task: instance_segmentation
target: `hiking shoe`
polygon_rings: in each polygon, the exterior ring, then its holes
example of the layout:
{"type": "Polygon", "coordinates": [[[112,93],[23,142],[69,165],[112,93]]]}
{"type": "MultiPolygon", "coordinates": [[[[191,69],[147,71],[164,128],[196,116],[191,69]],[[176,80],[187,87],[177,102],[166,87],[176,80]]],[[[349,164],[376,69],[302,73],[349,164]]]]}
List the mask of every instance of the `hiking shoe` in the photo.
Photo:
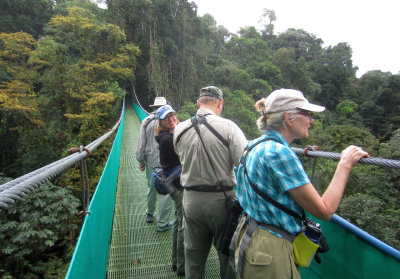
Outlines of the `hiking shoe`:
{"type": "Polygon", "coordinates": [[[147,213],[146,220],[147,223],[153,223],[154,222],[154,218],[153,214],[147,213]]]}
{"type": "Polygon", "coordinates": [[[157,232],[163,232],[167,230],[171,229],[174,224],[174,221],[169,221],[169,222],[162,226],[157,226],[157,232]]]}

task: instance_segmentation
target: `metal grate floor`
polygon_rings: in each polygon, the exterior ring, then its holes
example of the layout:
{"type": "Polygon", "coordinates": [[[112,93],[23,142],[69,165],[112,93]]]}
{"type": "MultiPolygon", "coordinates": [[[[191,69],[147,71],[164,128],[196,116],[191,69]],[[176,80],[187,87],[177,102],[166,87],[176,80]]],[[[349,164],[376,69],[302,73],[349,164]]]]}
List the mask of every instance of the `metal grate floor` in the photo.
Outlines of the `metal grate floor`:
{"type": "MultiPolygon", "coordinates": [[[[145,222],[146,213],[146,198],[147,186],[145,173],[140,171],[135,155],[136,145],[140,127],[140,123],[132,107],[128,105],[126,109],[123,140],[121,149],[120,166],[116,197],[111,244],[110,245],[107,278],[178,278],[171,268],[171,231],[157,233],[155,223],[149,224],[145,222]]],[[[207,261],[205,278],[219,278],[219,263],[217,253],[213,247],[207,261]]]]}

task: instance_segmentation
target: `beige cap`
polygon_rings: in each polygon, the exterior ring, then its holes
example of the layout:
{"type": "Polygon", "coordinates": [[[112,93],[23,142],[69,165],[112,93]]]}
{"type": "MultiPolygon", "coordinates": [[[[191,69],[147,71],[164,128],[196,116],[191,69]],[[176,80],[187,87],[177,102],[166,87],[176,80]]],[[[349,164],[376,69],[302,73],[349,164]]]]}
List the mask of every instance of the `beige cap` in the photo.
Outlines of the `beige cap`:
{"type": "Polygon", "coordinates": [[[292,89],[280,89],[274,91],[266,98],[264,98],[264,102],[265,106],[264,113],[268,113],[281,112],[290,110],[295,109],[300,109],[308,111],[317,112],[321,112],[325,110],[325,107],[309,103],[310,102],[306,99],[301,91],[292,89]]]}

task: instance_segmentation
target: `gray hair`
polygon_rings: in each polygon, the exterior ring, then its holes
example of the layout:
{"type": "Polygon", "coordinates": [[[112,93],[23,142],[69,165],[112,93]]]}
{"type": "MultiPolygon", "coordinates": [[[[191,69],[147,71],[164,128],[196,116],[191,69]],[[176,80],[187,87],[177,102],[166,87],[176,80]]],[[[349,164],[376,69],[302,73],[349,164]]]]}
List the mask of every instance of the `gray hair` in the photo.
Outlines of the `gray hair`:
{"type": "Polygon", "coordinates": [[[297,116],[296,115],[299,111],[298,109],[294,109],[285,111],[269,113],[265,113],[264,111],[265,107],[263,98],[255,104],[256,109],[263,114],[262,115],[257,121],[257,124],[258,128],[261,132],[265,132],[269,130],[274,130],[276,131],[283,127],[287,127],[286,126],[283,116],[287,112],[291,113],[291,120],[295,120],[297,116]]]}
{"type": "Polygon", "coordinates": [[[220,100],[219,99],[214,97],[208,96],[202,96],[198,98],[198,102],[202,104],[216,103],[220,100]]]}

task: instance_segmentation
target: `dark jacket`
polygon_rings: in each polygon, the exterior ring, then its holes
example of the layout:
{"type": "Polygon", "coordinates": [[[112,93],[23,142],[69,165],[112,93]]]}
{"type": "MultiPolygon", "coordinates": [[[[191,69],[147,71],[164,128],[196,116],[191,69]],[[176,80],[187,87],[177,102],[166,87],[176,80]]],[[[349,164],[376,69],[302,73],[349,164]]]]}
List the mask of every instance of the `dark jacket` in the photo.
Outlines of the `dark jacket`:
{"type": "Polygon", "coordinates": [[[159,145],[160,157],[160,164],[164,171],[168,171],[175,167],[175,166],[180,165],[179,157],[178,156],[175,152],[173,146],[173,134],[169,133],[169,131],[163,131],[157,136],[155,136],[155,140],[157,141],[159,145]]]}

